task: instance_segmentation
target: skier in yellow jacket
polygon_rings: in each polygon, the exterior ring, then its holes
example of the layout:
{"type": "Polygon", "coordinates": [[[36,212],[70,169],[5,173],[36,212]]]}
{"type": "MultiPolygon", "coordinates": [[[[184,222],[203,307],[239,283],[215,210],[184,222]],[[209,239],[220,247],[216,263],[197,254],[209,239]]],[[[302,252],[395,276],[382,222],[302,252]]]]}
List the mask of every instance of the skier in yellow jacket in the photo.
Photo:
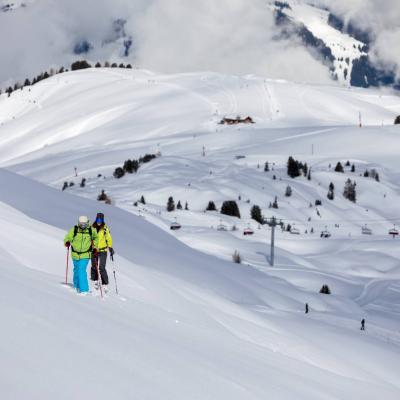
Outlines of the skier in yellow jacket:
{"type": "MultiPolygon", "coordinates": [[[[109,283],[109,278],[106,269],[107,253],[107,249],[112,257],[114,253],[112,237],[109,229],[105,223],[103,213],[97,213],[96,219],[92,226],[96,231],[98,235],[98,250],[97,257],[92,256],[91,276],[91,280],[98,282],[97,263],[99,263],[99,268],[101,281],[99,283],[103,285],[107,292],[107,286],[109,283]]],[[[97,282],[95,285],[96,289],[98,288],[97,282]]]]}

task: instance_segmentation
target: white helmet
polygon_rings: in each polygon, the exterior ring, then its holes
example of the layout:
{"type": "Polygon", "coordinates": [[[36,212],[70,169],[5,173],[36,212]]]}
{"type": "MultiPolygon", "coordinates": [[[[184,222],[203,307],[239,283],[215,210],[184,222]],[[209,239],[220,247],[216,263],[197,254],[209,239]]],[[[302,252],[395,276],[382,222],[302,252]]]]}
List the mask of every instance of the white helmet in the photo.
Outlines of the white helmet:
{"type": "Polygon", "coordinates": [[[87,216],[80,216],[78,219],[78,223],[80,227],[85,228],[89,225],[88,224],[89,221],[87,216]]]}

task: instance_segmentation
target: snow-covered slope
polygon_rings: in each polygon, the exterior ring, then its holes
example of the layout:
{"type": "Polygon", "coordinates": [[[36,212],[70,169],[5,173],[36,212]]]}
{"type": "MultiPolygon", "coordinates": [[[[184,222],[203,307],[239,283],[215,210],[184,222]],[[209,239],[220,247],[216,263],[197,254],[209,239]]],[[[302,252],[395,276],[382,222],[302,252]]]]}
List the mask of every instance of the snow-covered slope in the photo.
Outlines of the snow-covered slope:
{"type": "Polygon", "coordinates": [[[118,276],[123,301],[111,294],[105,301],[94,298],[79,298],[62,285],[64,252],[60,244],[68,221],[83,211],[93,213],[98,209],[95,203],[72,197],[1,170],[0,177],[2,186],[9,189],[1,193],[1,274],[3,286],[0,305],[2,317],[1,344],[2,359],[0,364],[2,389],[4,398],[67,399],[79,392],[79,397],[157,398],[176,399],[192,398],[205,399],[225,398],[242,399],[261,399],[267,394],[282,399],[289,398],[320,399],[328,390],[332,399],[346,399],[350,395],[372,398],[379,395],[395,400],[399,394],[397,370],[397,339],[378,326],[371,326],[369,335],[362,335],[355,329],[356,323],[350,315],[350,306],[354,315],[362,315],[362,310],[341,298],[307,294],[273,276],[196,253],[142,220],[115,208],[106,211],[119,249],[118,276]],[[322,311],[307,319],[301,314],[302,302],[306,299],[316,307],[331,309],[330,318],[322,311]]]}
{"type": "Polygon", "coordinates": [[[331,51],[334,60],[332,60],[335,74],[340,82],[349,85],[351,80],[353,62],[363,56],[367,55],[364,49],[366,44],[335,28],[329,24],[329,10],[319,8],[315,6],[311,5],[306,2],[292,1],[287,2],[288,7],[283,8],[284,13],[295,23],[304,25],[316,38],[321,39],[331,51]]]}
{"type": "Polygon", "coordinates": [[[0,170],[1,268],[3,287],[0,304],[4,328],[1,332],[0,380],[8,398],[69,398],[78,391],[82,397],[168,399],[260,399],[265,398],[298,399],[399,398],[400,391],[397,364],[400,340],[399,298],[400,276],[398,244],[386,233],[399,218],[399,129],[391,124],[400,110],[399,97],[383,91],[350,89],[206,73],[159,76],[148,71],[97,69],[57,75],[30,88],[0,96],[0,163],[8,170],[0,170]],[[103,301],[96,297],[80,298],[61,284],[65,270],[65,249],[62,245],[63,234],[81,214],[94,215],[103,210],[114,236],[120,297],[111,294],[103,301]],[[268,266],[270,229],[251,221],[248,210],[257,203],[266,217],[275,216],[300,229],[300,236],[277,230],[276,266],[268,266]],[[139,172],[116,180],[111,173],[126,160],[159,151],[162,155],[140,167],[139,172]],[[289,154],[311,166],[311,178],[288,179],[285,165],[289,154]],[[219,208],[224,200],[236,200],[243,218],[239,219],[204,210],[211,199],[219,208]],[[255,125],[219,126],[222,116],[251,115],[255,125]],[[357,180],[357,203],[351,203],[341,195],[346,178],[357,180]],[[189,210],[164,211],[169,195],[189,205],[189,210]],[[354,163],[355,173],[346,166],[344,174],[332,171],[337,161],[354,163]],[[113,200],[113,207],[95,201],[102,188],[113,200]],[[361,176],[367,168],[379,172],[380,182],[361,176]],[[330,181],[337,187],[334,201],[325,198],[330,181]],[[176,217],[183,228],[173,234],[168,226],[176,217]],[[242,265],[230,262],[235,249],[243,256],[242,265]],[[370,237],[360,234],[365,223],[374,231],[370,237]],[[251,238],[241,234],[248,225],[256,231],[251,238]],[[329,284],[331,296],[318,293],[323,284],[329,284]],[[45,382],[34,371],[51,370],[45,382]],[[319,233],[326,228],[333,234],[329,239],[320,238],[319,233]],[[367,332],[359,332],[361,317],[367,320],[367,332]],[[73,181],[76,185],[61,192],[63,181],[73,181]],[[280,209],[267,208],[277,195],[280,209]],[[293,188],[292,197],[284,197],[287,184],[293,188]],[[221,222],[236,231],[215,229],[221,222]],[[147,204],[133,205],[143,194],[147,204]],[[304,315],[304,303],[310,304],[311,313],[304,315]],[[263,172],[264,162],[269,161],[271,170],[263,172]],[[86,187],[79,187],[82,178],[86,178],[86,187]],[[358,127],[361,112],[363,127],[358,127]]]}
{"type": "MultiPolygon", "coordinates": [[[[293,37],[297,36],[306,47],[315,51],[319,57],[330,69],[334,78],[338,80],[342,85],[360,87],[392,86],[398,89],[399,85],[394,64],[385,62],[379,59],[377,48],[371,50],[375,43],[374,38],[380,31],[374,33],[372,28],[365,24],[365,16],[356,17],[357,13],[353,11],[362,5],[353,4],[352,18],[336,13],[337,10],[352,9],[352,4],[342,7],[334,2],[327,2],[311,0],[296,0],[274,1],[270,0],[269,5],[274,12],[277,27],[282,29],[285,34],[293,37]]],[[[371,15],[370,21],[373,27],[373,21],[381,18],[376,15],[371,15]]],[[[389,50],[394,52],[394,48],[389,50]]]]}

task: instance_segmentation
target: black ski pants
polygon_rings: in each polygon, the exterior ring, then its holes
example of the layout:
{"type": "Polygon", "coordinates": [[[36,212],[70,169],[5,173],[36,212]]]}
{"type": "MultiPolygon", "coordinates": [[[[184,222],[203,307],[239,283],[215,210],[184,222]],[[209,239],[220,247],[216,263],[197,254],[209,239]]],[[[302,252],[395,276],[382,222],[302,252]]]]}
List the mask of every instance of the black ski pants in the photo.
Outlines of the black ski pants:
{"type": "Polygon", "coordinates": [[[92,258],[91,271],[91,280],[96,281],[98,280],[97,267],[96,261],[100,262],[99,263],[99,267],[101,279],[103,285],[108,285],[109,283],[108,275],[106,270],[107,252],[107,251],[103,252],[99,252],[96,260],[93,256],[92,258]]]}

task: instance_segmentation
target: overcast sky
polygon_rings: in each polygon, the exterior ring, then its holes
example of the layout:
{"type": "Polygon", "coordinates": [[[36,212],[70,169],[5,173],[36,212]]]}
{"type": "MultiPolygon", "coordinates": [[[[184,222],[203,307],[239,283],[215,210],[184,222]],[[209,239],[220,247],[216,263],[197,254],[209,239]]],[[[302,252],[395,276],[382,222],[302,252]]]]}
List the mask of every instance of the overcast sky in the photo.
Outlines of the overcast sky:
{"type": "MultiPolygon", "coordinates": [[[[252,73],[268,77],[311,82],[327,82],[329,78],[328,69],[312,57],[302,45],[294,40],[288,41],[273,40],[277,33],[271,12],[266,5],[266,0],[36,0],[31,6],[6,13],[0,13],[0,82],[13,78],[30,77],[52,66],[68,66],[74,58],[72,54],[74,43],[83,39],[89,40],[95,47],[88,57],[93,61],[115,60],[120,61],[121,45],[109,44],[104,46],[104,42],[112,36],[112,21],[122,17],[127,20],[125,31],[133,37],[134,44],[130,58],[126,60],[155,71],[172,72],[207,70],[238,74],[252,73]]],[[[334,7],[336,12],[345,17],[354,19],[363,27],[372,30],[375,40],[373,47],[374,60],[383,60],[387,65],[400,66],[400,31],[398,27],[400,19],[400,0],[314,0],[334,7]]]]}

